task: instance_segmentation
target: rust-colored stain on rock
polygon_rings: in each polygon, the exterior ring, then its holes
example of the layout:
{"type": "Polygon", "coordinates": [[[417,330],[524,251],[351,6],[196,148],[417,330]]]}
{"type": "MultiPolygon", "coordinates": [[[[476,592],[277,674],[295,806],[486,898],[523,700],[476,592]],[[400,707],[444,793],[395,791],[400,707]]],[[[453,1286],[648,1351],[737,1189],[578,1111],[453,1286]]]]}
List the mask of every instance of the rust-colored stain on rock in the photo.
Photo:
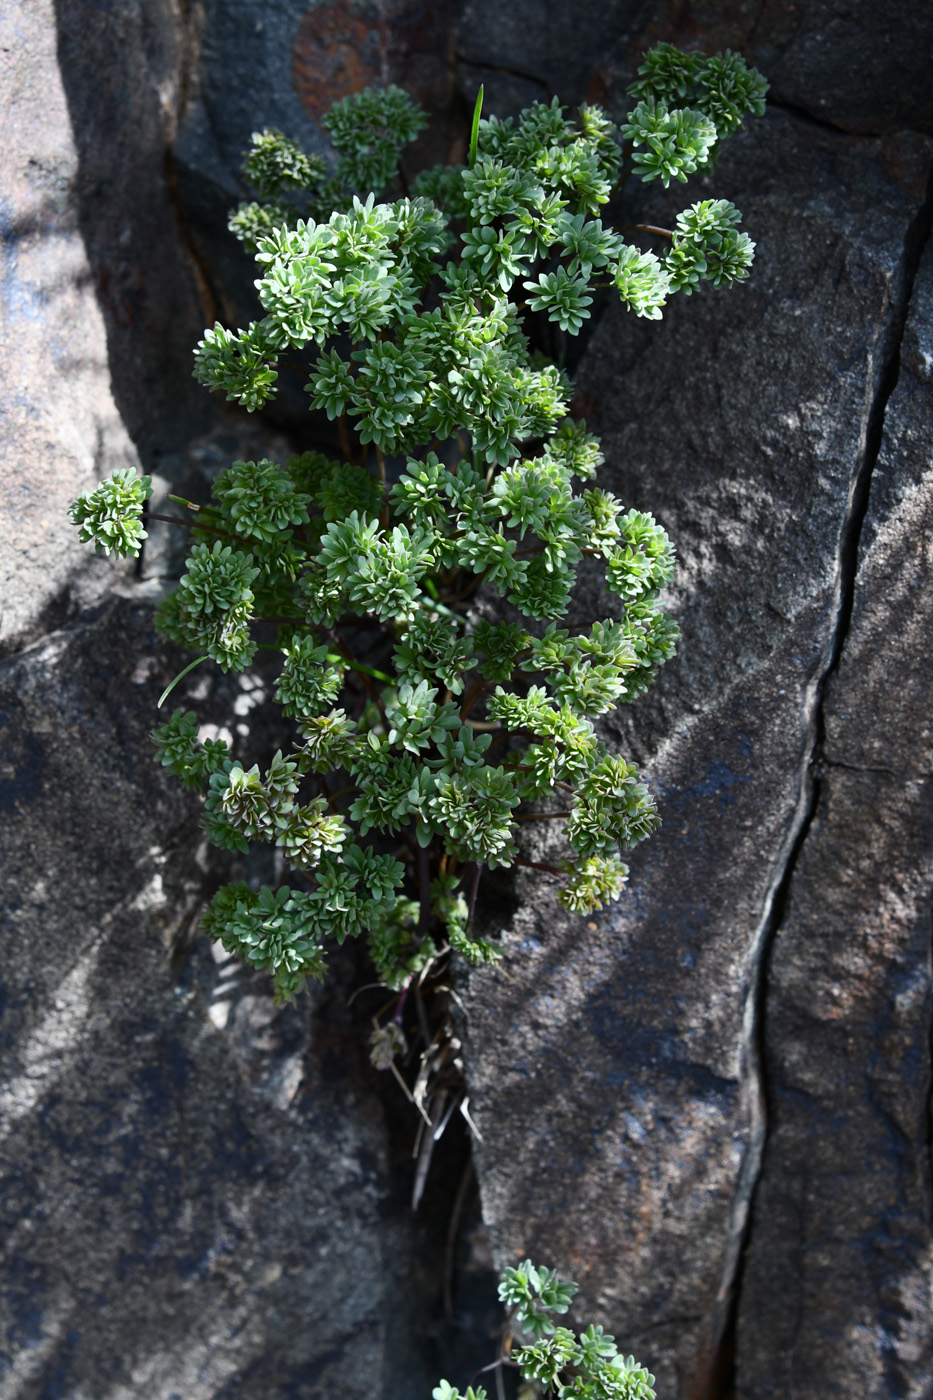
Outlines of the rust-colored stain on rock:
{"type": "MultiPolygon", "coordinates": [[[[451,118],[455,94],[453,53],[455,25],[464,0],[441,0],[434,4],[411,0],[333,0],[311,7],[301,20],[293,46],[292,83],[306,111],[317,120],[337,101],[370,85],[383,86],[394,83],[404,88],[435,116],[451,118]]],[[[439,131],[419,141],[419,155],[426,160],[445,161],[451,133],[439,131]]]]}
{"type": "Polygon", "coordinates": [[[314,118],[323,115],[333,103],[350,94],[359,91],[383,77],[386,44],[383,24],[375,27],[360,15],[351,14],[346,2],[317,7],[308,12],[300,24],[293,51],[293,83],[304,106],[314,118]]]}

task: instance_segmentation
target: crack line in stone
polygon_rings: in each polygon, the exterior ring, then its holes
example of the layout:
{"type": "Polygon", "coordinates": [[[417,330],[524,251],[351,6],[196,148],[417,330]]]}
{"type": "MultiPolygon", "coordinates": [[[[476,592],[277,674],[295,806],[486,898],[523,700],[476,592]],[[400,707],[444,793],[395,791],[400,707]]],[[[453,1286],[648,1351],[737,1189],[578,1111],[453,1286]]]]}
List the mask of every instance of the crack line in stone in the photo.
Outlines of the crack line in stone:
{"type": "Polygon", "coordinates": [[[512,65],[500,64],[487,60],[471,57],[464,53],[458,52],[455,56],[456,62],[485,71],[502,74],[530,83],[553,95],[551,87],[547,80],[512,65]]]}
{"type": "MultiPolygon", "coordinates": [[[[765,1030],[765,1009],[768,969],[775,938],[787,915],[794,874],[818,810],[822,788],[821,769],[825,730],[825,700],[828,686],[839,665],[853,616],[861,536],[869,504],[871,480],[882,444],[887,407],[899,379],[901,350],[915,276],[933,225],[933,166],[929,168],[926,196],[907,228],[900,268],[896,271],[887,313],[868,366],[868,403],[863,440],[851,479],[849,494],[838,537],[832,613],[821,664],[806,689],[804,700],[808,738],[795,814],[777,858],[774,878],[764,900],[762,916],[751,943],[742,1036],[742,1096],[746,1099],[751,1138],[739,1174],[731,1227],[731,1236],[718,1297],[724,1307],[723,1325],[704,1372],[705,1388],[691,1391],[691,1400],[714,1400],[732,1392],[733,1379],[722,1359],[734,1346],[745,1254],[764,1157],[768,1118],[765,1030]],[[874,374],[875,351],[880,357],[880,370],[874,374]]],[[[931,1108],[930,1131],[933,1150],[933,1112],[931,1108]]]]}
{"type": "Polygon", "coordinates": [[[827,118],[819,116],[800,104],[770,96],[766,97],[766,107],[783,112],[802,122],[833,134],[861,138],[868,140],[877,139],[884,134],[881,130],[854,131],[827,118]]]}
{"type": "MultiPolygon", "coordinates": [[[[923,1118],[923,1132],[926,1136],[923,1145],[926,1150],[920,1165],[925,1186],[922,1199],[926,1201],[926,1212],[927,1226],[933,1225],[933,1016],[927,1011],[926,1106],[926,1112],[923,1118]]],[[[927,940],[927,987],[933,980],[933,903],[929,913],[930,936],[927,940]]]]}

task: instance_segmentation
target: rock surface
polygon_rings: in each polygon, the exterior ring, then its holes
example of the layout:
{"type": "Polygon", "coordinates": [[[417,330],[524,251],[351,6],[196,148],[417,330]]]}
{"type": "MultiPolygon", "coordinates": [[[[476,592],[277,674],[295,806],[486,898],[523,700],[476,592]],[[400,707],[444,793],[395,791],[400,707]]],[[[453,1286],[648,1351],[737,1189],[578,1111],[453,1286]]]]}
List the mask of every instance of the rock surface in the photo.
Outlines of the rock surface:
{"type": "Polygon", "coordinates": [[[77,493],[95,486],[104,470],[136,466],[139,458],[110,393],[105,330],[77,221],[74,191],[79,164],[56,57],[52,0],[15,0],[0,13],[0,125],[4,141],[4,188],[0,208],[3,266],[0,287],[0,425],[0,461],[5,485],[0,513],[0,645],[30,637],[68,613],[68,589],[81,587],[87,600],[102,593],[112,577],[79,542],[66,512],[77,493]]]}
{"type": "MultiPolygon", "coordinates": [[[[152,471],[158,488],[205,495],[210,477],[238,456],[279,455],[288,445],[267,426],[215,403],[190,380],[190,351],[213,305],[174,196],[169,145],[190,74],[191,34],[171,2],[128,0],[109,6],[18,0],[0,15],[5,164],[1,346],[5,494],[0,525],[5,661],[0,672],[0,864],[5,955],[0,987],[0,1214],[0,1396],[7,1400],[251,1397],[379,1394],[394,1400],[429,1391],[444,1363],[468,1377],[489,1352],[489,1264],[478,1248],[445,1262],[446,1224],[463,1175],[464,1139],[451,1133],[418,1220],[410,1218],[410,1129],[366,1062],[366,1014],[346,1007],[361,970],[344,957],[319,1005],[275,1009],[267,982],[217,961],[193,927],[207,887],[195,809],[153,763],[150,737],[159,690],[185,663],[152,635],[152,607],[185,554],[174,527],[154,524],[139,569],[94,559],[65,516],[71,499],[119,466],[152,471]],[[462,1282],[467,1325],[439,1316],[445,1268],[462,1282]]],[[[177,695],[215,721],[233,714],[236,741],[248,746],[268,688],[257,675],[220,691],[196,672],[177,695]]]]}
{"type": "Polygon", "coordinates": [[[381,1109],[359,1077],[359,1060],[319,1042],[292,1084],[259,1095],[193,986],[178,981],[168,956],[179,925],[192,920],[199,896],[196,813],[174,784],[155,774],[146,739],[156,689],[177,663],[152,636],[150,608],[119,600],[4,663],[0,685],[4,757],[16,770],[4,774],[1,866],[4,880],[3,1147],[0,1392],[4,1397],[265,1396],[328,1392],[364,1397],[384,1364],[386,1328],[394,1312],[391,1263],[378,1257],[388,1233],[380,1218],[390,1194],[381,1109]]]}
{"type": "MultiPolygon", "coordinates": [[[[679,654],[650,694],[606,727],[622,749],[640,759],[658,791],[665,827],[633,857],[632,890],[615,910],[584,927],[565,916],[543,888],[527,888],[505,983],[477,973],[468,996],[472,1088],[486,1147],[478,1152],[485,1209],[499,1257],[547,1254],[583,1283],[578,1315],[593,1313],[654,1369],[664,1395],[716,1395],[743,1232],[767,1125],[757,1058],[760,989],[781,886],[806,814],[823,679],[835,653],[852,526],[852,497],[869,464],[870,430],[900,328],[909,258],[904,250],[922,195],[930,147],[911,138],[871,143],[828,132],[777,112],[746,132],[725,156],[708,190],[735,200],[760,247],[753,278],[741,290],[679,302],[658,326],[634,326],[614,307],[607,310],[577,376],[578,402],[607,451],[602,481],[629,505],[654,512],[676,540],[681,562],[671,600],[684,633],[679,654]]],[[[777,1282],[776,1300],[795,1288],[787,1273],[777,1282]]],[[[650,206],[664,223],[670,207],[661,198],[650,206]]]]}
{"type": "Polygon", "coordinates": [[[812,818],[790,880],[785,913],[770,951],[764,1008],[764,1072],[769,1130],[753,1212],[738,1321],[738,1393],[752,1400],[789,1394],[930,1396],[933,1385],[933,1340],[930,1329],[931,1239],[930,1121],[931,937],[930,889],[933,882],[931,693],[933,674],[927,643],[931,627],[930,553],[933,524],[931,367],[933,363],[933,259],[929,246],[914,289],[861,536],[851,615],[839,661],[827,687],[822,761],[815,784],[812,818]]]}
{"type": "MultiPolygon", "coordinates": [[[[406,1148],[365,1063],[359,1017],[345,1009],[350,964],[316,1004],[277,1012],[261,984],[215,959],[190,927],[203,890],[193,808],[150,762],[153,696],[179,665],[151,636],[151,603],[181,561],[177,537],[154,531],[136,581],[87,555],[63,518],[69,499],[115,467],[132,463],[195,495],[231,457],[285,449],[273,430],[215,404],[189,380],[190,348],[206,321],[249,317],[253,270],[224,229],[242,149],[255,127],[273,123],[316,150],[323,107],[376,77],[411,84],[444,118],[431,161],[462,148],[463,112],[479,80],[500,113],[539,97],[602,101],[618,116],[642,51],[655,40],[741,48],[772,79],[772,111],[731,145],[713,179],[642,201],[659,220],[707,192],[734,199],[760,248],[752,280],[742,289],[676,300],[657,326],[606,308],[579,372],[577,408],[604,439],[603,485],[663,520],[682,562],[671,600],[684,642],[653,691],[612,720],[609,735],[655,784],[666,826],[632,858],[631,890],[604,917],[568,920],[542,878],[523,879],[519,912],[505,923],[510,978],[475,973],[463,988],[483,1209],[499,1266],[527,1253],[580,1280],[579,1321],[595,1316],[653,1368],[668,1400],[823,1400],[830,1395],[933,1396],[930,1314],[930,930],[929,533],[933,268],[920,258],[930,227],[929,7],[876,3],[543,5],[538,0],[285,4],[214,0],[190,9],[168,0],[12,0],[0,17],[5,166],[0,337],[5,461],[1,799],[6,963],[2,1020],[3,1212],[0,1397],[186,1400],[426,1395],[455,1350],[465,1384],[475,1365],[454,1328],[424,1317],[446,1268],[446,1227],[463,1171],[461,1144],[442,1161],[429,1223],[405,1218],[406,1148]]],[[[186,692],[211,720],[233,708],[244,742],[264,718],[262,676],[214,692],[195,672],[186,692]]],[[[478,1230],[463,1304],[487,1326],[488,1282],[478,1230]]],[[[276,422],[310,446],[312,420],[286,403],[276,422]]],[[[603,610],[592,582],[574,600],[582,620],[603,610]]]]}

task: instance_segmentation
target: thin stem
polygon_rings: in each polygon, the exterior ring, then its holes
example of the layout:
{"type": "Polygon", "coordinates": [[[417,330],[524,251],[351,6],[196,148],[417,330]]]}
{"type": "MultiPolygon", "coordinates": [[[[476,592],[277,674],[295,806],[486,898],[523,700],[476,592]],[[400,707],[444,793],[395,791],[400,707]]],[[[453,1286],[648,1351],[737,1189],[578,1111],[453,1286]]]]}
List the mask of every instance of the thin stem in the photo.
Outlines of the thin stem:
{"type": "Polygon", "coordinates": [[[631,156],[634,150],[634,141],[630,140],[623,146],[620,165],[622,172],[611,193],[610,198],[612,198],[619,193],[634,172],[634,164],[630,165],[627,170],[624,168],[626,163],[631,156]]]}
{"type": "Polygon", "coordinates": [[[324,797],[331,815],[338,815],[337,810],[327,782],[325,776],[319,776],[319,785],[321,789],[321,793],[324,797]]]}
{"type": "Polygon", "coordinates": [[[482,111],[484,92],[484,85],[480,84],[475,102],[471,125],[471,133],[468,160],[468,166],[471,170],[475,163],[477,152],[479,127],[482,111]]]}
{"type": "Polygon", "coordinates": [[[383,497],[383,501],[380,516],[380,523],[383,529],[387,530],[389,525],[389,504],[386,489],[386,473],[384,456],[381,450],[377,445],[376,449],[379,479],[383,497]]]}
{"type": "Polygon", "coordinates": [[[369,678],[373,668],[364,667],[356,659],[350,650],[333,628],[324,629],[326,634],[354,672],[358,674],[368,694],[377,706],[382,718],[386,719],[384,705],[382,700],[369,678]]]}
{"type": "Polygon", "coordinates": [[[413,987],[417,1012],[419,1021],[419,1025],[426,1049],[431,1046],[432,1038],[419,982],[413,982],[413,987]]]}
{"type": "Polygon", "coordinates": [[[563,872],[551,864],[531,861],[523,858],[517,858],[514,863],[518,866],[537,870],[552,874],[559,877],[563,876],[563,872]]]}
{"type": "Polygon", "coordinates": [[[244,544],[250,543],[241,537],[218,527],[154,512],[147,511],[145,519],[150,520],[157,520],[182,526],[189,529],[195,529],[214,533],[244,544]]]}
{"type": "Polygon", "coordinates": [[[570,811],[560,811],[541,814],[516,815],[513,819],[519,822],[526,822],[539,821],[569,817],[574,814],[570,811]]]}
{"type": "Polygon", "coordinates": [[[418,849],[417,862],[420,906],[418,930],[419,936],[423,939],[427,934],[430,922],[431,907],[430,902],[430,861],[429,848],[422,846],[418,841],[418,849]]]}
{"type": "Polygon", "coordinates": [[[338,431],[342,450],[346,459],[350,465],[355,465],[347,425],[346,413],[341,413],[338,419],[338,431]]]}
{"type": "Polygon", "coordinates": [[[667,229],[659,226],[638,223],[638,224],[621,225],[617,231],[621,232],[626,231],[640,231],[659,235],[672,239],[674,235],[673,231],[667,229]]]}
{"type": "Polygon", "coordinates": [[[468,1156],[465,1168],[460,1181],[449,1221],[446,1242],[444,1268],[444,1300],[445,1316],[450,1323],[454,1320],[454,1304],[453,1283],[458,1235],[471,1184],[473,1180],[474,1168],[472,1156],[468,1156]]]}
{"type": "Polygon", "coordinates": [[[475,908],[480,880],[483,868],[483,862],[477,862],[472,882],[468,905],[467,931],[472,928],[475,908]]]}
{"type": "Polygon", "coordinates": [[[160,708],[176,685],[197,666],[203,661],[209,658],[206,654],[197,658],[188,665],[179,673],[175,677],[165,689],[157,702],[157,708],[160,708]]]}
{"type": "Polygon", "coordinates": [[[465,721],[473,708],[481,696],[488,687],[488,683],[481,678],[478,677],[473,683],[462,704],[460,713],[461,721],[465,721]]]}

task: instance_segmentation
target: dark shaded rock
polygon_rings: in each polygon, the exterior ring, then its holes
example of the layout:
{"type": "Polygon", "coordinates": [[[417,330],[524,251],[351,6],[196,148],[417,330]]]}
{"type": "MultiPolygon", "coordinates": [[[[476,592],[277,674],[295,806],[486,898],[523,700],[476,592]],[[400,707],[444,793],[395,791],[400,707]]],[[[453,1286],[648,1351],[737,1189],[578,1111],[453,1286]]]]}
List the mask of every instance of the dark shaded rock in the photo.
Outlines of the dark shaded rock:
{"type": "Polygon", "coordinates": [[[765,73],[771,85],[770,99],[844,131],[874,135],[906,128],[933,133],[933,100],[928,79],[933,44],[933,14],[929,6],[897,0],[858,0],[842,5],[835,0],[778,1],[668,0],[663,4],[625,0],[557,8],[540,0],[520,0],[504,9],[493,0],[469,0],[459,31],[458,52],[468,74],[479,73],[488,82],[491,101],[510,111],[537,98],[557,95],[565,102],[595,101],[608,105],[616,117],[626,106],[625,90],[648,48],[661,41],[710,53],[730,48],[740,52],[765,73]]]}
{"type": "Polygon", "coordinates": [[[5,936],[3,1036],[3,1388],[20,1396],[89,1393],[244,1397],[316,1393],[369,1394],[382,1364],[391,1272],[374,1260],[374,1238],[387,1239],[379,1217],[389,1191],[381,1110],[359,1078],[354,1057],[328,1056],[327,1073],[315,1072],[313,1053],[302,1093],[295,1083],[286,1111],[253,1092],[227,1039],[212,1025],[200,996],[172,977],[165,946],[194,912],[199,885],[192,803],[154,768],[146,739],[154,692],[172,664],[151,634],[149,609],[121,601],[6,663],[2,680],[4,775],[2,828],[5,936]],[[155,674],[135,672],[140,655],[156,656],[155,674]]]}
{"type": "MultiPolygon", "coordinates": [[[[369,85],[401,84],[431,112],[431,124],[405,157],[408,171],[463,157],[462,101],[454,80],[454,31],[463,0],[431,4],[418,0],[346,0],[308,5],[307,0],[288,0],[257,15],[253,0],[210,0],[200,8],[195,33],[197,60],[189,98],[173,148],[173,161],[193,243],[209,273],[218,315],[225,324],[242,327],[262,314],[254,289],[256,266],[226,227],[230,212],[248,193],[239,171],[253,132],[269,126],[279,128],[310,152],[328,153],[329,141],[318,122],[334,102],[369,85]]],[[[306,397],[284,379],[269,411],[272,417],[313,444],[306,397]]]]}
{"type": "Polygon", "coordinates": [[[67,102],[77,159],[73,201],[106,331],[113,397],[146,468],[212,424],[215,416],[212,400],[191,379],[191,353],[212,310],[209,282],[193,260],[173,188],[173,173],[166,157],[191,80],[191,36],[173,0],[122,0],[104,6],[72,0],[55,0],[58,71],[67,102]]]}
{"type": "MultiPolygon", "coordinates": [[[[580,1321],[594,1315],[657,1369],[660,1394],[706,1400],[727,1393],[737,1290],[738,1396],[928,1395],[930,846],[926,546],[929,529],[929,271],[918,282],[864,528],[853,608],[857,535],[894,366],[929,171],[928,7],[885,5],[514,5],[450,4],[255,4],[223,0],[180,11],[170,0],[13,0],[0,17],[6,159],[1,335],[5,483],[3,637],[16,646],[80,615],[3,668],[0,790],[7,959],[2,1020],[5,1110],[0,1391],[28,1400],[57,1395],[236,1396],[423,1395],[455,1356],[459,1385],[491,1354],[495,1312],[481,1226],[469,1212],[456,1250],[445,1235],[465,1169],[463,1138],[441,1143],[421,1225],[407,1223],[409,1121],[385,1106],[363,1056],[363,1012],[344,1003],[359,970],[346,949],[323,996],[278,1010],[262,980],[233,969],[193,933],[202,884],[195,810],[151,762],[152,699],[180,664],[151,635],[148,602],[178,567],[184,547],[158,526],[142,564],[143,590],[86,614],[116,575],[79,545],[63,514],[71,497],[117,466],[136,464],[195,496],[231,457],[286,450],[267,428],[221,409],[190,381],[190,346],[214,315],[238,325],[253,316],[252,265],[225,230],[242,151],[255,127],[274,123],[315,151],[323,107],[374,77],[408,84],[443,116],[425,160],[462,152],[464,111],[479,80],[500,113],[539,97],[604,101],[618,117],[641,54],[656,39],[739,48],[766,70],[779,111],[733,144],[713,180],[643,202],[662,218],[705,193],[735,198],[760,251],[746,288],[677,301],[659,327],[607,311],[580,376],[578,404],[608,449],[603,481],[631,504],[656,512],[675,536],[683,562],[673,599],[685,640],[657,688],[606,726],[613,743],[642,761],[660,796],[666,828],[633,858],[632,890],[604,917],[568,920],[543,880],[523,880],[517,916],[496,886],[483,907],[510,928],[508,979],[477,973],[467,988],[473,1107],[483,1129],[482,1196],[498,1264],[527,1252],[581,1279],[580,1321]],[[452,1271],[461,1285],[452,1320],[437,1305],[452,1271]]],[[[180,696],[257,748],[269,743],[262,675],[217,684],[196,672],[180,696]]],[[[280,416],[311,446],[314,425],[298,397],[280,416]]],[[[581,622],[604,611],[592,580],[573,601],[581,622]]]]}
{"type": "MultiPolygon", "coordinates": [[[[409,1217],[411,1119],[385,1112],[384,1087],[366,1061],[367,1018],[348,994],[372,975],[345,949],[319,998],[275,1009],[267,979],[234,973],[196,933],[196,916],[218,868],[206,880],[196,806],[154,763],[149,737],[159,691],[187,660],[152,635],[152,607],[185,556],[184,531],[155,523],[138,567],[95,558],[66,518],[69,501],[119,466],[153,471],[159,508],[171,489],[204,499],[212,477],[237,456],[282,455],[289,446],[264,424],[218,405],[190,379],[190,349],[210,311],[211,292],[192,258],[166,152],[190,77],[191,35],[173,6],[154,1],[58,6],[43,0],[19,0],[0,15],[5,162],[0,336],[5,494],[1,531],[4,645],[20,652],[0,672],[0,861],[5,959],[0,985],[1,1214],[0,1393],[24,1397],[123,1395],[249,1397],[427,1393],[445,1366],[461,1385],[489,1355],[493,1284],[480,1250],[447,1251],[448,1225],[467,1157],[463,1135],[445,1138],[419,1221],[409,1217]],[[444,1281],[455,1312],[443,1316],[444,1281]]],[[[269,725],[267,675],[220,678],[201,668],[175,694],[212,724],[229,722],[235,743],[265,759],[283,740],[269,725]]]]}
{"type": "Polygon", "coordinates": [[[584,100],[605,103],[609,97],[610,70],[607,64],[617,49],[637,28],[642,5],[639,0],[585,0],[571,8],[544,4],[539,0],[497,7],[488,0],[469,0],[459,27],[458,56],[466,89],[471,92],[480,81],[486,85],[485,111],[507,116],[536,100],[550,101],[556,94],[563,103],[576,104],[584,100]]]}
{"type": "Polygon", "coordinates": [[[899,380],[888,405],[861,543],[851,625],[827,691],[824,746],[813,821],[794,868],[787,906],[769,958],[764,1054],[769,1129],[743,1277],[738,1328],[738,1390],[742,1397],[876,1395],[927,1396],[933,1393],[933,1358],[929,1313],[931,1249],[930,1072],[933,831],[930,632],[931,628],[930,548],[933,520],[931,366],[933,362],[933,258],[928,252],[914,288],[901,354],[899,380]]]}
{"type": "Polygon", "coordinates": [[[772,101],[798,108],[815,118],[849,132],[877,134],[907,127],[933,133],[933,101],[929,81],[929,61],[933,46],[933,14],[928,6],[888,0],[882,3],[864,0],[839,5],[835,0],[809,0],[805,5],[793,2],[732,4],[725,0],[689,0],[685,5],[647,6],[652,15],[644,33],[687,47],[701,47],[708,52],[729,47],[740,50],[770,77],[772,101]]]}
{"type": "MultiPolygon", "coordinates": [[[[678,300],[660,326],[635,323],[610,305],[578,374],[578,402],[607,451],[601,479],[629,505],[654,512],[674,537],[682,561],[671,600],[684,632],[680,652],[651,693],[605,724],[610,738],[641,760],[658,793],[665,827],[633,857],[632,890],[614,910],[585,924],[562,913],[543,882],[528,884],[509,941],[508,981],[486,973],[470,977],[468,1062],[483,1146],[478,1157],[485,1212],[500,1263],[527,1252],[581,1280],[578,1317],[594,1315],[655,1370],[663,1395],[716,1395],[731,1291],[765,1127],[756,1054],[756,996],[777,890],[806,810],[808,764],[817,732],[820,679],[833,656],[856,485],[865,466],[866,435],[901,324],[908,233],[922,200],[930,148],[912,138],[869,144],[775,114],[737,139],[702,192],[733,198],[760,247],[753,278],[741,289],[678,300]],[[902,177],[906,152],[914,152],[911,178],[902,177]]],[[[663,223],[684,196],[672,193],[651,205],[663,223]]],[[[603,609],[593,593],[577,604],[590,617],[603,609]]],[[[866,1031],[858,1053],[875,1053],[866,1031]]]]}
{"type": "MultiPolygon", "coordinates": [[[[132,592],[10,659],[0,670],[0,862],[5,958],[0,987],[0,1241],[0,1392],[31,1400],[54,1394],[211,1397],[380,1396],[393,1400],[428,1393],[443,1369],[462,1385],[491,1352],[498,1313],[481,1244],[447,1259],[447,1228],[468,1157],[463,1135],[446,1138],[420,1219],[410,1217],[412,1121],[399,1094],[388,1125],[382,1089],[366,1058],[367,1016],[348,1007],[349,993],[365,978],[352,949],[336,955],[327,985],[283,1009],[273,1006],[268,979],[242,970],[193,934],[205,893],[196,802],[154,763],[148,738],[157,694],[181,663],[151,631],[151,608],[132,592]],[[458,1310],[445,1320],[440,1306],[445,1279],[458,1310]]],[[[255,750],[265,739],[262,706],[237,703],[256,694],[255,677],[208,679],[193,672],[177,698],[205,715],[235,713],[238,743],[255,750]]]]}

